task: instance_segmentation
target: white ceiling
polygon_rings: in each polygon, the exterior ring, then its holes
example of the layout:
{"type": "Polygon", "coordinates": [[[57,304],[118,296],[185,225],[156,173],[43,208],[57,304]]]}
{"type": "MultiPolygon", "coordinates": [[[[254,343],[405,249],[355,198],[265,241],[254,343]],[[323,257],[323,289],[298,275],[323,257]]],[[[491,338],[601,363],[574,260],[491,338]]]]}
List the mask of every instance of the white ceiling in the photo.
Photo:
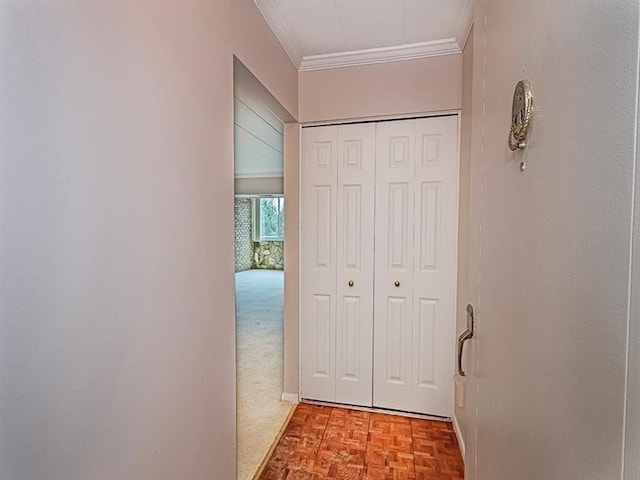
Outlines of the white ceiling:
{"type": "Polygon", "coordinates": [[[471,23],[471,8],[469,0],[253,0],[294,63],[301,70],[306,70],[398,60],[455,53],[459,53],[464,45],[471,23]]]}
{"type": "Polygon", "coordinates": [[[249,92],[241,82],[237,81],[234,84],[234,142],[235,178],[283,178],[284,164],[284,127],[282,121],[254,96],[249,92]]]}

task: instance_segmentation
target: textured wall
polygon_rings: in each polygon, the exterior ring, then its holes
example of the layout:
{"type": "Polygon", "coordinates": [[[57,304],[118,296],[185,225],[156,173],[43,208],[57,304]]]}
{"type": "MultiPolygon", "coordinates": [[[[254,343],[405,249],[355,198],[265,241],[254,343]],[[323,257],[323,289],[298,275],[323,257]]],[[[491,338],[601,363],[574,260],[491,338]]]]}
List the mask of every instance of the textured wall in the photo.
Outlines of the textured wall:
{"type": "Polygon", "coordinates": [[[365,65],[299,72],[299,97],[300,121],[307,122],[329,120],[363,118],[372,116],[409,114],[457,109],[461,106],[462,55],[447,55],[426,58],[370,65],[365,65]]]}
{"type": "Polygon", "coordinates": [[[299,135],[300,129],[298,124],[285,124],[285,196],[286,200],[285,217],[285,241],[286,245],[285,254],[284,289],[285,293],[284,332],[284,392],[290,394],[298,394],[299,376],[298,372],[299,336],[299,289],[299,183],[299,135]]]}
{"type": "Polygon", "coordinates": [[[84,479],[232,479],[236,477],[235,344],[232,213],[233,183],[233,53],[243,60],[263,83],[294,115],[297,111],[297,72],[252,1],[223,2],[0,2],[0,142],[2,153],[0,180],[0,412],[0,479],[84,479]]]}
{"type": "MultiPolygon", "coordinates": [[[[479,204],[479,215],[471,208],[470,267],[481,269],[469,294],[477,308],[477,359],[476,379],[478,426],[467,425],[467,479],[517,480],[615,480],[621,479],[625,381],[625,352],[628,316],[636,107],[638,40],[638,1],[598,2],[539,2],[512,0],[508,2],[489,1],[476,13],[474,54],[480,62],[472,81],[481,88],[479,97],[472,91],[471,207],[479,204]],[[531,82],[536,113],[526,150],[511,153],[506,142],[514,86],[523,77],[531,82]],[[471,456],[470,444],[477,442],[477,458],[471,456]],[[519,163],[526,160],[527,170],[520,172],[519,163]]],[[[639,446],[628,445],[630,452],[639,446]]]]}
{"type": "Polygon", "coordinates": [[[235,272],[251,269],[253,264],[254,244],[252,237],[253,230],[252,225],[252,203],[251,199],[243,198],[236,198],[234,203],[235,217],[235,272]]]}
{"type": "Polygon", "coordinates": [[[260,269],[278,269],[280,270],[284,268],[284,242],[280,241],[269,241],[265,242],[254,242],[254,267],[260,269]]]}
{"type": "MultiPolygon", "coordinates": [[[[627,379],[626,429],[625,442],[625,473],[624,480],[635,480],[640,479],[640,410],[638,406],[640,402],[640,152],[636,148],[635,188],[634,226],[633,235],[633,254],[631,270],[632,275],[631,286],[631,296],[629,322],[628,368],[627,379]]],[[[640,131],[636,123],[636,131],[637,145],[640,144],[640,131]]]]}

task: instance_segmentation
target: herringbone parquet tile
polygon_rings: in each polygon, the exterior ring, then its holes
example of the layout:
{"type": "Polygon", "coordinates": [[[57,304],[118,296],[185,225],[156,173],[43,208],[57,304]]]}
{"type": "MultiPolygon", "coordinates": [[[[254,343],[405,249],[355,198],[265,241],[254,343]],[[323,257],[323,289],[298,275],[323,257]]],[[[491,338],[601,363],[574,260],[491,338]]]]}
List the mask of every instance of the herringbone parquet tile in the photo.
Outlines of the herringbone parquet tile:
{"type": "Polygon", "coordinates": [[[464,470],[456,437],[450,424],[445,422],[410,418],[392,415],[306,404],[299,404],[273,453],[261,475],[260,480],[310,480],[333,479],[356,480],[464,480],[464,470]]]}

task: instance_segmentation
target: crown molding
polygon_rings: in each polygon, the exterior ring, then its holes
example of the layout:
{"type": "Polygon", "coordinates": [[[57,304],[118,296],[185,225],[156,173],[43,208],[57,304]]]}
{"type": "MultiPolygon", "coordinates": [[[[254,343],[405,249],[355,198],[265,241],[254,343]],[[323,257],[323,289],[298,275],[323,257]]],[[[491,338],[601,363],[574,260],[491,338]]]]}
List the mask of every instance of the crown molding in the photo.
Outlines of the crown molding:
{"type": "Polygon", "coordinates": [[[304,71],[382,63],[461,53],[461,50],[455,38],[387,47],[309,56],[304,56],[299,70],[304,71]]]}
{"type": "Polygon", "coordinates": [[[297,42],[280,14],[274,0],[252,0],[291,60],[296,68],[300,71],[307,71],[363,65],[382,63],[461,53],[467,41],[473,21],[473,8],[470,2],[466,5],[458,27],[456,37],[432,41],[378,48],[307,56],[303,56],[297,42]]]}
{"type": "Polygon", "coordinates": [[[252,0],[291,60],[296,68],[299,69],[303,59],[299,46],[281,16],[273,0],[252,0]]]}
{"type": "Polygon", "coordinates": [[[473,10],[473,6],[471,2],[467,2],[464,9],[463,13],[458,26],[456,37],[456,41],[461,52],[465,48],[473,23],[474,15],[473,10]]]}

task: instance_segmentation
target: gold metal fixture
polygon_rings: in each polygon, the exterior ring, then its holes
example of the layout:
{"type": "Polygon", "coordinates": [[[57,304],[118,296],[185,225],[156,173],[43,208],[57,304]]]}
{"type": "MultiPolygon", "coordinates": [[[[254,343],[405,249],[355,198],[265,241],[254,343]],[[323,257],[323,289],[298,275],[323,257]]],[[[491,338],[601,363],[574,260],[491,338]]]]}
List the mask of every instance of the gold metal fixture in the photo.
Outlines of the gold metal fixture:
{"type": "Polygon", "coordinates": [[[517,83],[514,92],[512,106],[512,121],[508,140],[509,148],[513,151],[525,148],[532,116],[533,98],[529,82],[526,80],[522,80],[517,83]]]}

